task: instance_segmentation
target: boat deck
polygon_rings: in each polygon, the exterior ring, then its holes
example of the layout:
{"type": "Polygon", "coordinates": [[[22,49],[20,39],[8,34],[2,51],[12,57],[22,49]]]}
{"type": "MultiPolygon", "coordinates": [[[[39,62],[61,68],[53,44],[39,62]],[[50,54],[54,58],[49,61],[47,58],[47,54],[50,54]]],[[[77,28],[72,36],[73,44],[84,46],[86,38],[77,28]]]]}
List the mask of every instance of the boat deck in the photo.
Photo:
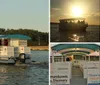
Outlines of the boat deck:
{"type": "Polygon", "coordinates": [[[82,72],[78,66],[77,67],[75,66],[72,67],[72,72],[71,85],[87,85],[87,79],[84,79],[83,76],[82,72]]]}

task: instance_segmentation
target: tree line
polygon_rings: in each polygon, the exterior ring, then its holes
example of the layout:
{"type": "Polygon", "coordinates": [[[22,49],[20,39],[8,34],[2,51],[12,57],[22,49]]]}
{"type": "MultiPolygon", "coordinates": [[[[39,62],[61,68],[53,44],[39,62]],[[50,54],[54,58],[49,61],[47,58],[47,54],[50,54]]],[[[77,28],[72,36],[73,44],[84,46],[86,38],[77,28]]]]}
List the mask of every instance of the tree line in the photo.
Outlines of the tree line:
{"type": "Polygon", "coordinates": [[[28,40],[28,46],[41,45],[41,46],[48,45],[48,33],[46,32],[41,32],[37,30],[29,29],[21,29],[23,28],[15,29],[8,29],[0,28],[0,35],[4,35],[13,34],[21,34],[26,35],[32,38],[30,39],[32,40],[28,40]]]}

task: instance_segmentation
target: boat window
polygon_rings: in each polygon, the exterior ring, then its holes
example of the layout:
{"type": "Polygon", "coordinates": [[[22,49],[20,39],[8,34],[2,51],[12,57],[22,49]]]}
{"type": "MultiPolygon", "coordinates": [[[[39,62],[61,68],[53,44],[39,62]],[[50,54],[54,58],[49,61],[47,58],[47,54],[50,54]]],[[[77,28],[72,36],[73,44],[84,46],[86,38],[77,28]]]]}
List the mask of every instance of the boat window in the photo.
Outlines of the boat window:
{"type": "Polygon", "coordinates": [[[74,55],[74,59],[77,60],[82,60],[82,56],[80,55],[74,55]]]}
{"type": "Polygon", "coordinates": [[[61,62],[62,61],[62,57],[60,57],[56,56],[55,58],[54,56],[54,62],[61,62]]]}
{"type": "Polygon", "coordinates": [[[52,57],[50,57],[50,63],[52,63],[52,57]]]}
{"type": "Polygon", "coordinates": [[[8,40],[6,38],[4,41],[4,46],[8,46],[8,40]]]}
{"type": "Polygon", "coordinates": [[[90,61],[99,61],[99,56],[90,56],[90,61]]]}
{"type": "Polygon", "coordinates": [[[99,56],[95,56],[95,61],[99,61],[99,56]]]}
{"type": "Polygon", "coordinates": [[[86,56],[86,60],[88,61],[89,60],[89,56],[86,56]]]}

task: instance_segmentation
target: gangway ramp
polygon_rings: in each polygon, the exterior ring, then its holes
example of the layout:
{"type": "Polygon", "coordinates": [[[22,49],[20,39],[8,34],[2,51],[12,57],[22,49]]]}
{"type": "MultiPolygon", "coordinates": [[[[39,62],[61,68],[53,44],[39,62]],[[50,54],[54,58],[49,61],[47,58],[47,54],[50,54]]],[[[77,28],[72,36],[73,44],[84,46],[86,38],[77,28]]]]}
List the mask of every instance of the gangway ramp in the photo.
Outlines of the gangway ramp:
{"type": "Polygon", "coordinates": [[[84,79],[83,76],[82,72],[79,67],[80,66],[73,66],[72,69],[72,74],[71,85],[87,85],[87,79],[84,79]]]}

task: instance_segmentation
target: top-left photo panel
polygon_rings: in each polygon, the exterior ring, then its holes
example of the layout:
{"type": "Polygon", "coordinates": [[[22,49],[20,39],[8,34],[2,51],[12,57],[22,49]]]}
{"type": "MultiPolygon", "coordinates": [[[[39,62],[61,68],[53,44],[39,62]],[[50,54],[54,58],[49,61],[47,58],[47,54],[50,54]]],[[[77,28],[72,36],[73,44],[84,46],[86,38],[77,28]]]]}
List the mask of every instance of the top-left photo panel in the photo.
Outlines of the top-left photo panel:
{"type": "Polygon", "coordinates": [[[49,15],[49,0],[0,0],[0,85],[49,85],[49,46],[48,48],[49,42],[49,15]]]}

